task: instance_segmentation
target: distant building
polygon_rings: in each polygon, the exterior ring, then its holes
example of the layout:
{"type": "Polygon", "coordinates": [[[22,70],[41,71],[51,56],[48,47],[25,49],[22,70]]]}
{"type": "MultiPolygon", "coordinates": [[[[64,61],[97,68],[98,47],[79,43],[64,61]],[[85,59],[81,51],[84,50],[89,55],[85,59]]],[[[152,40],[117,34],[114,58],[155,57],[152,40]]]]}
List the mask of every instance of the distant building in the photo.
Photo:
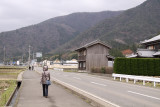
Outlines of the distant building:
{"type": "Polygon", "coordinates": [[[156,36],[150,39],[146,40],[140,42],[140,45],[142,45],[146,48],[142,49],[137,49],[137,50],[136,54],[129,56],[128,58],[140,57],[145,58],[160,58],[160,35],[156,36]]]}
{"type": "Polygon", "coordinates": [[[78,52],[78,69],[80,70],[84,70],[91,71],[92,68],[96,68],[107,67],[108,65],[108,61],[113,59],[114,58],[109,55],[109,51],[111,48],[111,47],[99,40],[95,40],[97,41],[94,41],[83,46],[75,50],[76,51],[78,52]]]}
{"type": "Polygon", "coordinates": [[[51,65],[51,61],[47,60],[45,60],[41,63],[44,63],[41,65],[45,66],[44,65],[50,66],[51,65]]]}
{"type": "Polygon", "coordinates": [[[127,57],[132,55],[133,53],[133,51],[129,49],[121,51],[124,56],[127,57]]]}
{"type": "Polygon", "coordinates": [[[73,60],[66,60],[63,65],[70,66],[77,66],[78,64],[77,60],[75,59],[71,59],[73,60]]]}

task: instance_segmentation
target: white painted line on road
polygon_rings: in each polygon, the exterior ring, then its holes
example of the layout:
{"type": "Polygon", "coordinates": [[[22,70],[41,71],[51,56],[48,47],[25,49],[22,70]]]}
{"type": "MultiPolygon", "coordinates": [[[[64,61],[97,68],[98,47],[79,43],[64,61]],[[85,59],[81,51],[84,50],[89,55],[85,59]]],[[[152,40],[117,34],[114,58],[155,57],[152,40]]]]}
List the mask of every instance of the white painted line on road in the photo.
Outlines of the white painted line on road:
{"type": "Polygon", "coordinates": [[[81,80],[81,79],[77,77],[72,77],[79,80],[81,80]]]}
{"type": "Polygon", "coordinates": [[[160,100],[160,98],[155,97],[143,94],[131,91],[127,91],[130,93],[131,93],[143,96],[154,99],[159,100],[160,100]]]}
{"type": "Polygon", "coordinates": [[[92,82],[90,83],[102,86],[107,86],[105,84],[95,83],[97,82],[92,82]]]}
{"type": "Polygon", "coordinates": [[[69,84],[65,82],[59,80],[55,78],[53,80],[59,83],[60,84],[65,86],[71,89],[76,90],[78,90],[75,92],[80,91],[81,93],[85,93],[91,96],[92,96],[92,99],[93,97],[105,102],[115,107],[120,107],[120,106],[113,103],[104,99],[97,96],[88,92],[83,90],[79,88],[69,84]]]}

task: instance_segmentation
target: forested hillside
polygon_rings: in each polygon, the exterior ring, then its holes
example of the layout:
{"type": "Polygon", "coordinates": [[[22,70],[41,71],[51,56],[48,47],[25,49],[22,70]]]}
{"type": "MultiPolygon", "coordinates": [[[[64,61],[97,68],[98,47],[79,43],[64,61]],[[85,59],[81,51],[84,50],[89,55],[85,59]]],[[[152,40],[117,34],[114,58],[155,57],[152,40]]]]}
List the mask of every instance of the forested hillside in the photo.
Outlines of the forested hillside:
{"type": "MultiPolygon", "coordinates": [[[[123,13],[116,17],[110,19],[106,19],[97,25],[88,30],[83,33],[79,35],[75,38],[61,47],[61,50],[65,49],[66,50],[70,50],[85,44],[98,38],[110,44],[113,48],[113,50],[116,50],[123,49],[123,47],[130,47],[134,44],[138,43],[142,40],[150,38],[159,34],[160,32],[160,0],[147,0],[147,1],[140,5],[134,8],[124,11],[123,13]]],[[[59,50],[55,51],[56,52],[59,50]]]]}
{"type": "Polygon", "coordinates": [[[100,12],[86,13],[88,12],[80,13],[74,13],[69,15],[63,16],[58,17],[50,19],[38,24],[18,29],[13,31],[5,32],[0,33],[0,56],[2,60],[3,54],[3,46],[7,47],[6,48],[6,57],[11,59],[14,56],[22,56],[22,55],[27,57],[28,53],[28,47],[29,45],[33,46],[31,48],[32,53],[35,52],[39,51],[44,53],[45,54],[51,51],[56,49],[60,46],[64,44],[74,38],[82,32],[93,26],[101,21],[102,21],[107,18],[107,19],[110,18],[117,16],[123,12],[121,11],[117,12],[111,11],[102,11],[104,12],[100,12]]]}

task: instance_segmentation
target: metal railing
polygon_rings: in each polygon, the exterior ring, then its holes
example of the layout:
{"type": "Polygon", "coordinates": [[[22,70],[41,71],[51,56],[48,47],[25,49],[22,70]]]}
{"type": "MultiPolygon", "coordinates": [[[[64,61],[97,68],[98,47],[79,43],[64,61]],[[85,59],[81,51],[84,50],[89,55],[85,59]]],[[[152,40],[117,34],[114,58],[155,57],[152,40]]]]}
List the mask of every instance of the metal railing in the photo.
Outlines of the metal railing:
{"type": "Polygon", "coordinates": [[[143,84],[144,86],[146,81],[153,82],[154,86],[155,87],[156,87],[156,83],[160,83],[160,78],[151,77],[143,76],[127,75],[121,74],[114,74],[113,72],[112,77],[113,75],[115,81],[116,78],[120,78],[120,81],[122,81],[122,78],[126,79],[126,81],[127,83],[129,79],[135,80],[134,81],[134,85],[138,79],[139,80],[143,81],[143,84]]]}

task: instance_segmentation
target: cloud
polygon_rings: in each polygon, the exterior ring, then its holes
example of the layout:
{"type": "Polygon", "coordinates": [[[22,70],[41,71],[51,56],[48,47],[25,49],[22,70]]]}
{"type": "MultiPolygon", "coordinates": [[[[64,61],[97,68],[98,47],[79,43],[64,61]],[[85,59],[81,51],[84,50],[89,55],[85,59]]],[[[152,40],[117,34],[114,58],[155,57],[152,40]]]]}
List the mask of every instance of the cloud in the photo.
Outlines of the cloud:
{"type": "Polygon", "coordinates": [[[66,15],[75,12],[95,12],[107,10],[123,10],[131,8],[136,6],[140,4],[146,0],[0,0],[0,26],[0,32],[5,31],[12,30],[29,25],[38,23],[47,19],[52,18],[57,16],[66,15]]]}

